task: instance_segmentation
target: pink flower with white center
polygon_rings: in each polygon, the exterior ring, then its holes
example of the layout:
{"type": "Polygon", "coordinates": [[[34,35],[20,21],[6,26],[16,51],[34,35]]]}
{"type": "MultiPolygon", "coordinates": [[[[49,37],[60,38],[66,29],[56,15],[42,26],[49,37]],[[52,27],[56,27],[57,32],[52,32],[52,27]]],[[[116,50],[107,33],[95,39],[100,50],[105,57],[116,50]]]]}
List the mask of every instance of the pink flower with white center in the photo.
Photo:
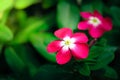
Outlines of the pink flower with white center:
{"type": "Polygon", "coordinates": [[[60,29],[56,31],[54,32],[56,33],[54,33],[56,37],[60,38],[60,40],[56,40],[52,42],[49,44],[48,43],[47,50],[50,54],[51,53],[57,52],[56,56],[56,60],[58,64],[66,64],[69,60],[70,62],[71,57],[74,56],[76,60],[77,59],[82,59],[87,58],[89,50],[89,48],[87,44],[88,40],[87,36],[83,33],[78,32],[73,34],[71,29],[69,28],[63,28],[61,29],[60,29]]]}
{"type": "Polygon", "coordinates": [[[80,22],[78,25],[78,29],[83,30],[87,30],[88,29],[89,30],[89,34],[94,38],[98,38],[102,36],[104,32],[109,31],[112,29],[112,22],[110,18],[104,18],[99,12],[95,10],[93,14],[89,12],[82,12],[80,13],[83,18],[85,18],[85,20],[80,22]]]}

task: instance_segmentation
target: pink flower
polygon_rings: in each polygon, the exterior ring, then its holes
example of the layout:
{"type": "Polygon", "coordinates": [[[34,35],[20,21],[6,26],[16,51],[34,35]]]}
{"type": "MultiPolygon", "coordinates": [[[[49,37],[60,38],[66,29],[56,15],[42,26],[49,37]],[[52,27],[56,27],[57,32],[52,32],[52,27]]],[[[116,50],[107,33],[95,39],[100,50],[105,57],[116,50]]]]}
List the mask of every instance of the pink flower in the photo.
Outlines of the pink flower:
{"type": "Polygon", "coordinates": [[[89,34],[94,38],[98,38],[102,36],[104,32],[109,31],[112,29],[112,22],[110,18],[103,18],[103,17],[99,12],[95,10],[93,14],[89,12],[82,12],[80,13],[83,18],[84,18],[86,19],[78,24],[78,29],[83,30],[89,29],[87,30],[89,30],[89,34]]]}
{"type": "Polygon", "coordinates": [[[69,28],[63,28],[61,29],[60,29],[56,31],[54,32],[56,33],[54,33],[56,37],[60,38],[60,40],[56,40],[52,42],[49,44],[48,43],[47,50],[47,51],[51,53],[56,52],[57,52],[56,56],[56,60],[58,64],[64,64],[68,62],[69,60],[70,62],[71,57],[74,56],[76,60],[77,59],[82,59],[87,58],[89,50],[89,48],[87,44],[88,40],[87,36],[83,33],[78,32],[73,34],[71,29],[69,28]]]}

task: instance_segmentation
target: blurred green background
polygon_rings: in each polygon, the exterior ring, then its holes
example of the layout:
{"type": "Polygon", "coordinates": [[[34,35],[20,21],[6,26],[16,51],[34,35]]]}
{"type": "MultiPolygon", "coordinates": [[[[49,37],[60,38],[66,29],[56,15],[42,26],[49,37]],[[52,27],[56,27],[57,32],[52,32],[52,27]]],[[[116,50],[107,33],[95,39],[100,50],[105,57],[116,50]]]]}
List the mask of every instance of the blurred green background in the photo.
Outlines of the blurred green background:
{"type": "MultiPolygon", "coordinates": [[[[0,80],[57,80],[111,80],[120,80],[119,75],[120,77],[120,0],[66,0],[0,0],[0,80]],[[76,28],[78,24],[82,19],[79,13],[82,11],[86,11],[93,12],[94,10],[98,10],[103,16],[111,18],[113,23],[113,27],[112,31],[108,32],[105,33],[102,38],[100,38],[96,44],[91,48],[89,57],[86,59],[82,61],[78,61],[78,63],[74,63],[75,60],[70,60],[72,61],[67,64],[63,65],[58,65],[56,62],[55,54],[50,54],[46,51],[46,47],[51,41],[56,40],[56,38],[53,33],[56,30],[60,28],[67,27],[71,28],[75,32],[80,31],[76,28]]],[[[89,36],[87,32],[85,30],[85,33],[89,36]]],[[[92,40],[92,37],[88,39],[92,40]]]]}

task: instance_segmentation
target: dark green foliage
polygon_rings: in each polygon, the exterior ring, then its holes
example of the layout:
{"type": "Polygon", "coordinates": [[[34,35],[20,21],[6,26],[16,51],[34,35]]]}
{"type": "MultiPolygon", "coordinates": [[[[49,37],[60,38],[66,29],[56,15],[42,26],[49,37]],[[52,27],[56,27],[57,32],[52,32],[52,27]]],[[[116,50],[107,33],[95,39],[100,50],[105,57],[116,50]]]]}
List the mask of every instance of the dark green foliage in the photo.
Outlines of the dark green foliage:
{"type": "Polygon", "coordinates": [[[0,41],[3,42],[9,41],[13,39],[13,34],[10,29],[6,26],[2,24],[0,24],[0,41]]]}
{"type": "Polygon", "coordinates": [[[79,21],[79,16],[80,18],[79,13],[79,9],[74,5],[67,2],[60,2],[57,7],[57,16],[58,26],[59,28],[66,27],[70,27],[72,29],[76,29],[77,27],[77,25],[79,21]]]}
{"type": "MultiPolygon", "coordinates": [[[[118,0],[65,0],[1,0],[0,3],[0,66],[0,80],[120,80],[119,75],[120,77],[120,52],[119,48],[120,44],[120,5],[119,7],[120,1],[118,0]],[[106,17],[106,16],[111,18],[113,23],[113,28],[111,31],[107,32],[100,38],[97,41],[90,49],[89,55],[87,59],[81,60],[76,60],[72,58],[72,60],[68,63],[64,65],[58,65],[56,62],[56,53],[50,54],[47,52],[46,47],[50,42],[57,39],[54,35],[54,31],[60,28],[67,27],[71,28],[74,32],[78,32],[77,27],[78,23],[82,20],[80,13],[82,11],[86,11],[93,12],[94,10],[98,10],[102,15],[106,17]]],[[[88,35],[89,35],[87,31],[84,32],[88,35]]],[[[89,43],[91,39],[92,40],[93,39],[89,38],[89,43]]]]}

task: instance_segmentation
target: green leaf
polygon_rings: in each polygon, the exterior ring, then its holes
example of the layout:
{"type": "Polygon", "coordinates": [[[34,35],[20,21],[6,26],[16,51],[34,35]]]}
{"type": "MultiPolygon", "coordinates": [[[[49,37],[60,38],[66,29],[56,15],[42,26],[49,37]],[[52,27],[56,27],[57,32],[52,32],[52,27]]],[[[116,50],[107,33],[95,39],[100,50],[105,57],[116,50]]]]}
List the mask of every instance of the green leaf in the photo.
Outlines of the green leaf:
{"type": "Polygon", "coordinates": [[[16,45],[18,46],[13,46],[14,49],[17,54],[18,52],[18,55],[24,62],[27,66],[29,70],[30,75],[33,76],[35,75],[33,74],[35,74],[37,70],[40,65],[40,61],[37,60],[37,57],[36,57],[34,52],[32,48],[27,45],[16,45]]]}
{"type": "Polygon", "coordinates": [[[36,32],[37,31],[38,31],[43,27],[44,27],[48,26],[45,21],[41,20],[37,21],[33,23],[27,27],[26,26],[23,30],[19,31],[15,38],[13,42],[14,44],[18,44],[23,43],[29,40],[30,33],[31,34],[32,34],[36,32]]]}
{"type": "Polygon", "coordinates": [[[0,12],[2,12],[6,10],[11,8],[13,5],[13,1],[15,0],[1,0],[0,3],[0,12]]]}
{"type": "Polygon", "coordinates": [[[93,59],[99,57],[102,53],[104,49],[103,47],[99,46],[92,46],[90,50],[90,52],[88,58],[87,57],[88,60],[93,59]],[[99,53],[98,54],[98,52],[99,52],[99,53]]]}
{"type": "Polygon", "coordinates": [[[96,51],[97,53],[94,54],[101,54],[97,57],[92,59],[96,61],[94,63],[90,62],[92,63],[88,63],[91,70],[96,70],[102,68],[110,63],[114,58],[114,53],[117,48],[115,47],[106,46],[102,48],[101,49],[100,53],[98,50],[97,52],[97,48],[96,51]]]}
{"type": "Polygon", "coordinates": [[[57,7],[57,20],[59,28],[68,27],[73,28],[71,29],[76,29],[80,18],[79,11],[79,10],[76,6],[66,2],[60,2],[57,7]]]}
{"type": "Polygon", "coordinates": [[[23,26],[25,27],[21,29],[16,35],[13,42],[11,43],[16,44],[24,43],[28,41],[29,41],[29,39],[30,35],[35,33],[42,32],[46,31],[49,27],[49,26],[53,25],[55,20],[53,18],[55,17],[53,12],[49,13],[49,14],[42,17],[35,16],[33,17],[29,17],[26,22],[26,24],[25,22],[26,26],[23,26]]]}
{"type": "Polygon", "coordinates": [[[102,38],[98,40],[95,45],[103,47],[107,45],[107,39],[106,38],[102,38]]]}
{"type": "Polygon", "coordinates": [[[104,38],[102,38],[98,40],[97,41],[95,44],[95,46],[93,46],[90,48],[90,52],[88,58],[86,60],[88,59],[89,60],[96,58],[102,54],[104,50],[104,46],[105,48],[107,44],[107,40],[104,38]],[[99,53],[98,54],[98,52],[99,52],[99,53]]]}
{"type": "Polygon", "coordinates": [[[104,38],[100,38],[102,39],[98,39],[94,46],[93,45],[90,49],[90,52],[88,58],[84,60],[91,60],[98,57],[102,54],[104,54],[103,51],[104,51],[104,47],[108,46],[107,45],[107,40],[104,38]],[[98,54],[98,52],[99,52],[99,53],[98,54]]]}
{"type": "Polygon", "coordinates": [[[52,35],[48,33],[38,33],[40,34],[35,34],[31,35],[31,38],[30,39],[32,44],[36,49],[39,53],[41,55],[46,59],[49,61],[54,62],[56,62],[56,57],[55,59],[56,54],[52,53],[53,54],[49,54],[46,49],[47,45],[52,41],[55,40],[55,37],[52,35]]]}
{"type": "Polygon", "coordinates": [[[120,15],[119,17],[120,12],[120,8],[115,6],[113,6],[110,8],[110,12],[109,12],[113,18],[113,24],[116,26],[120,26],[120,15]]]}
{"type": "Polygon", "coordinates": [[[0,23],[5,24],[9,16],[9,14],[11,10],[10,8],[10,10],[6,10],[2,12],[0,12],[0,23]]]}
{"type": "Polygon", "coordinates": [[[15,0],[14,5],[15,8],[18,9],[23,9],[28,7],[36,3],[41,2],[38,0],[15,0]]]}
{"type": "Polygon", "coordinates": [[[80,73],[81,74],[85,76],[89,76],[91,72],[90,71],[89,67],[86,63],[82,63],[79,65],[79,69],[78,69],[80,73]]]}
{"type": "Polygon", "coordinates": [[[0,55],[1,55],[3,47],[2,43],[1,45],[0,43],[0,55]]]}
{"type": "Polygon", "coordinates": [[[104,76],[110,78],[114,79],[118,79],[118,75],[116,71],[112,68],[108,66],[103,69],[105,69],[105,73],[104,76]]]}
{"type": "Polygon", "coordinates": [[[94,10],[92,6],[92,4],[88,3],[90,4],[85,4],[82,6],[81,7],[81,11],[84,11],[93,12],[94,10]]]}
{"type": "Polygon", "coordinates": [[[20,27],[25,28],[26,26],[27,17],[27,13],[26,12],[22,10],[18,10],[16,13],[17,21],[18,21],[18,25],[20,25],[20,27]]]}
{"type": "Polygon", "coordinates": [[[26,66],[25,64],[21,59],[16,53],[13,49],[14,48],[8,47],[5,51],[5,58],[8,64],[13,71],[17,73],[21,73],[25,70],[26,66]]]}
{"type": "Polygon", "coordinates": [[[26,28],[21,29],[16,35],[14,39],[13,44],[17,44],[24,43],[28,41],[29,41],[29,39],[30,35],[35,33],[42,32],[46,31],[51,25],[54,25],[55,17],[54,13],[55,15],[55,13],[52,12],[50,13],[49,14],[44,16],[45,17],[39,17],[37,16],[28,18],[26,22],[26,26],[23,26],[26,28]]]}
{"type": "Polygon", "coordinates": [[[13,39],[13,33],[11,31],[6,25],[0,24],[0,41],[4,41],[2,42],[6,41],[9,41],[13,39]]]}
{"type": "Polygon", "coordinates": [[[5,12],[0,12],[0,22],[2,20],[4,13],[5,12]]]}
{"type": "MultiPolygon", "coordinates": [[[[71,74],[65,71],[61,68],[55,65],[51,65],[47,64],[42,66],[41,66],[38,71],[35,77],[34,76],[34,80],[57,80],[55,79],[59,80],[67,80],[65,79],[65,78],[69,76],[71,74]],[[47,77],[46,78],[46,76],[47,76],[47,77]]],[[[67,79],[68,80],[69,80],[71,79],[67,79]]]]}
{"type": "Polygon", "coordinates": [[[80,11],[85,11],[94,12],[92,11],[97,10],[101,12],[102,12],[103,8],[103,4],[101,0],[97,1],[99,0],[93,0],[93,1],[88,3],[84,3],[84,0],[83,3],[85,4],[82,4],[80,9],[82,10],[80,11]]]}
{"type": "Polygon", "coordinates": [[[52,6],[56,4],[57,0],[42,0],[42,7],[46,9],[46,8],[50,8],[52,6]]]}

